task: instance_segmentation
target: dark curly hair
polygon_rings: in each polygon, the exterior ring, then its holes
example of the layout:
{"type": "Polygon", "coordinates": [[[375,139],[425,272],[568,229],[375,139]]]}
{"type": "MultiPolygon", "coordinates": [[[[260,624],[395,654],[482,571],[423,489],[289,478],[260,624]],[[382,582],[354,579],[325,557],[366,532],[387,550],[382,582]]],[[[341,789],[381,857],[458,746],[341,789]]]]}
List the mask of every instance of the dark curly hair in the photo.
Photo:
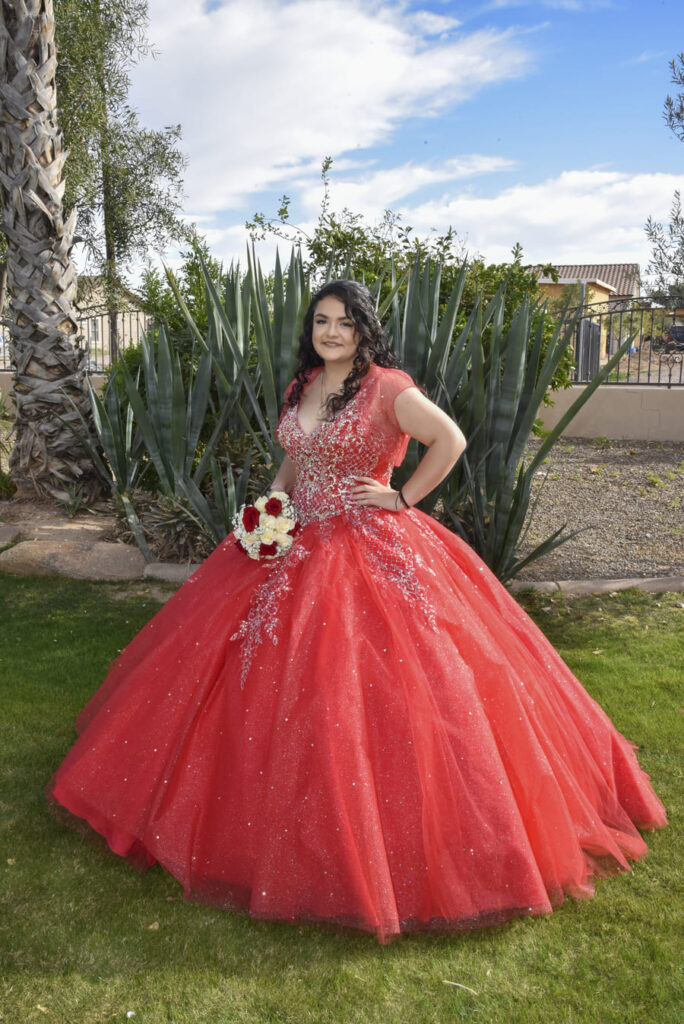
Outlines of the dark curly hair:
{"type": "Polygon", "coordinates": [[[324,361],[315,351],[312,340],[314,315],[319,302],[330,295],[344,303],[346,314],[353,322],[360,338],[352,369],[344,381],[342,393],[329,396],[326,406],[327,418],[331,419],[356,395],[363,379],[372,363],[385,367],[400,367],[399,362],[383,337],[383,330],[376,313],[372,297],[366,286],[350,280],[335,280],[326,284],[315,293],[305,315],[299,342],[299,358],[294,385],[288,398],[288,404],[293,407],[298,404],[312,369],[323,365],[324,361]]]}

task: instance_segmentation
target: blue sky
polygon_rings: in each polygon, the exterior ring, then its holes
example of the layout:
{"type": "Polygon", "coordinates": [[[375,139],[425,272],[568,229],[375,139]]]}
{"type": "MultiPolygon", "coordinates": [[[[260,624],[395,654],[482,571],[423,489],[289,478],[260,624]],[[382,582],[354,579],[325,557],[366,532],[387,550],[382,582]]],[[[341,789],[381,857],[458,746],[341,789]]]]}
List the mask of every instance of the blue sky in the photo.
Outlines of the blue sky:
{"type": "MultiPolygon", "coordinates": [[[[675,187],[684,188],[684,147],[664,126],[661,106],[670,87],[668,61],[684,48],[684,4],[679,0],[495,0],[491,2],[338,0],[151,0],[149,37],[159,54],[134,70],[132,100],[149,127],[181,122],[187,158],[185,214],[205,232],[214,252],[225,259],[244,258],[247,237],[243,223],[257,210],[273,213],[283,192],[292,197],[292,219],[306,228],[314,222],[320,200],[320,164],[325,155],[333,156],[332,200],[376,222],[388,206],[422,234],[453,227],[468,249],[494,261],[504,260],[518,241],[530,262],[639,262],[644,270],[649,252],[642,225],[649,214],[666,219],[675,187]]],[[[262,254],[268,262],[273,246],[263,245],[262,254]]]]}

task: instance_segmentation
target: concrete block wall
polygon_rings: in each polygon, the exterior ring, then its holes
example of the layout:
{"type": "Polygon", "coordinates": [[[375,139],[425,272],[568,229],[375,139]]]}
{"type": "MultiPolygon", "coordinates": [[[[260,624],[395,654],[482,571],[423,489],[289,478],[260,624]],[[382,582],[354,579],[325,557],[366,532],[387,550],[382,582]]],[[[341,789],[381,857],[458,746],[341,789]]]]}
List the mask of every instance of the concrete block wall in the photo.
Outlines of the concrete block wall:
{"type": "MultiPolygon", "coordinates": [[[[684,442],[684,387],[621,385],[614,386],[606,385],[598,388],[564,431],[565,435],[573,437],[658,441],[684,442]]],[[[542,407],[539,414],[546,428],[553,427],[581,393],[584,385],[574,385],[566,390],[554,392],[552,396],[554,404],[552,408],[542,407]]]]}

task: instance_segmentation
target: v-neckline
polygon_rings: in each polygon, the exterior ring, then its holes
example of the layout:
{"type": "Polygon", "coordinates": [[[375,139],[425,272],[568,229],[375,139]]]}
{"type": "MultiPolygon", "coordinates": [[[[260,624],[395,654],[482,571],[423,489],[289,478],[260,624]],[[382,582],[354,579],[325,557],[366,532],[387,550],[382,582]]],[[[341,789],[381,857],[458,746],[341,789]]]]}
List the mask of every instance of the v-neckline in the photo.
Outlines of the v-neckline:
{"type": "MultiPolygon", "coordinates": [[[[336,417],[331,420],[323,419],[309,432],[305,431],[302,426],[299,417],[298,405],[294,410],[296,424],[299,431],[304,437],[309,438],[313,436],[325,426],[329,425],[335,421],[336,417]]],[[[341,412],[344,412],[347,407],[358,398],[358,396],[369,380],[376,364],[371,363],[367,372],[361,380],[359,389],[347,405],[341,412]]],[[[315,374],[307,381],[306,390],[317,380],[323,370],[322,366],[314,367],[315,374]]]]}
{"type": "MultiPolygon", "coordinates": [[[[297,405],[294,410],[296,424],[301,434],[305,437],[312,437],[328,420],[323,420],[319,421],[310,432],[305,431],[301,424],[299,417],[299,406],[297,405]]],[[[319,377],[324,367],[314,367],[314,372],[308,381],[303,393],[309,389],[319,377]]]]}

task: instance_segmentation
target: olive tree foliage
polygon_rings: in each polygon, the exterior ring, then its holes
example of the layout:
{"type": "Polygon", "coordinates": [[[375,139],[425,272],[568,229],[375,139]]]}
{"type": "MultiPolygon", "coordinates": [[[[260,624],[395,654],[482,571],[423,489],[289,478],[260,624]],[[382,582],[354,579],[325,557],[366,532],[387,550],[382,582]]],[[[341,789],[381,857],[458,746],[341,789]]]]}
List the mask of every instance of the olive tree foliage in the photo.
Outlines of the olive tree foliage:
{"type": "MultiPolygon", "coordinates": [[[[681,194],[679,190],[674,193],[669,223],[656,222],[649,216],[645,229],[652,248],[651,259],[647,268],[647,274],[653,281],[653,293],[679,301],[684,300],[684,215],[681,202],[681,194]]],[[[663,109],[663,117],[667,126],[680,141],[684,142],[684,52],[670,60],[671,82],[680,88],[676,95],[666,97],[663,109]]]]}
{"type": "Polygon", "coordinates": [[[668,223],[655,222],[650,216],[646,225],[646,232],[652,247],[651,258],[646,271],[653,282],[652,291],[654,295],[679,301],[684,300],[684,214],[682,210],[680,191],[676,190],[674,194],[668,223]]]}
{"type": "Polygon", "coordinates": [[[684,142],[684,52],[671,60],[669,65],[671,73],[671,83],[680,87],[680,91],[673,98],[669,95],[665,99],[663,114],[666,124],[679,140],[684,142]]]}
{"type": "Polygon", "coordinates": [[[180,125],[172,125],[157,129],[145,128],[128,102],[131,68],[140,60],[153,54],[147,38],[148,0],[55,0],[56,35],[58,60],[57,77],[61,123],[69,153],[64,207],[78,210],[77,233],[86,253],[89,270],[102,279],[108,307],[115,310],[121,301],[128,265],[133,258],[146,258],[150,249],[161,250],[171,241],[183,237],[185,228],[180,218],[185,159],[180,149],[180,125]]]}
{"type": "Polygon", "coordinates": [[[386,209],[379,224],[367,224],[362,215],[345,208],[338,214],[332,209],[331,186],[332,157],[325,157],[321,167],[322,195],[318,218],[312,232],[307,232],[290,220],[291,197],[282,195],[275,217],[256,212],[246,226],[252,241],[259,241],[272,234],[304,252],[304,266],[314,281],[332,277],[354,277],[372,288],[379,282],[385,286],[381,291],[389,291],[392,267],[399,275],[415,262],[423,262],[427,259],[439,260],[443,266],[461,266],[465,257],[465,244],[450,227],[443,235],[432,234],[426,238],[417,237],[410,225],[404,224],[401,215],[386,209]]]}

